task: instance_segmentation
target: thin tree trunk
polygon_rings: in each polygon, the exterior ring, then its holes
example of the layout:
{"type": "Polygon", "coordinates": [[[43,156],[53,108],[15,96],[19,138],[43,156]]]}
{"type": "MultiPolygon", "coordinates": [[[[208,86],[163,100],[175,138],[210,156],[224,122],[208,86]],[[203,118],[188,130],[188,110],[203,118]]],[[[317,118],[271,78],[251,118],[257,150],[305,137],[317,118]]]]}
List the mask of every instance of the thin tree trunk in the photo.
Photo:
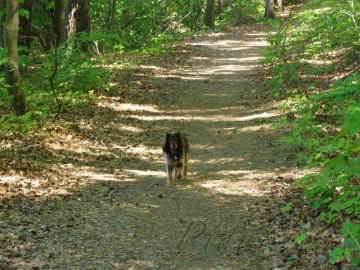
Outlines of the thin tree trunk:
{"type": "MultiPolygon", "coordinates": [[[[6,15],[5,17],[4,13],[0,19],[0,47],[5,47],[3,37],[4,29],[3,25],[4,25],[6,15]]],[[[0,0],[0,10],[5,10],[6,6],[6,0],[0,0]]]]}
{"type": "Polygon", "coordinates": [[[20,8],[24,9],[29,12],[29,17],[27,18],[20,16],[19,21],[20,19],[19,39],[19,44],[27,47],[28,49],[30,46],[30,40],[31,42],[30,33],[30,28],[32,13],[33,0],[27,0],[20,4],[20,8]]]}
{"type": "Polygon", "coordinates": [[[62,0],[55,0],[54,14],[53,19],[53,31],[55,36],[55,40],[56,44],[54,44],[55,48],[59,44],[61,36],[61,31],[62,23],[64,8],[64,1],[62,0]]]}
{"type": "MultiPolygon", "coordinates": [[[[3,36],[4,31],[5,15],[4,13],[0,19],[0,47],[5,47],[4,40],[4,34],[3,36]]],[[[0,0],[0,10],[5,10],[6,6],[6,0],[0,0]]],[[[5,65],[3,64],[1,64],[0,67],[0,72],[4,72],[5,65]]]]}
{"type": "Polygon", "coordinates": [[[223,0],[217,0],[217,7],[216,14],[219,15],[220,15],[223,9],[223,0]]]}
{"type": "Polygon", "coordinates": [[[75,14],[79,4],[79,0],[67,0],[67,3],[64,18],[64,24],[62,34],[60,39],[60,43],[62,43],[66,42],[69,37],[74,33],[76,32],[76,18],[75,14]]]}
{"type": "Polygon", "coordinates": [[[116,8],[116,0],[112,0],[112,2],[109,0],[108,1],[108,5],[107,18],[105,22],[105,26],[104,27],[102,27],[106,29],[105,33],[109,33],[112,25],[113,23],[113,18],[116,11],[115,6],[116,8]]]}
{"type": "MultiPolygon", "coordinates": [[[[79,8],[76,15],[77,19],[76,32],[78,33],[83,32],[90,33],[91,31],[90,7],[90,0],[80,0],[79,7],[79,8]]],[[[80,40],[80,48],[84,51],[89,51],[90,46],[89,42],[83,41],[80,40]]]]}
{"type": "Polygon", "coordinates": [[[207,26],[213,26],[214,14],[214,0],[207,0],[206,8],[205,11],[204,24],[207,26]]]}
{"type": "Polygon", "coordinates": [[[275,0],[275,5],[277,5],[279,9],[279,10],[283,11],[284,9],[283,5],[282,0],[275,0]]]}
{"type": "Polygon", "coordinates": [[[9,59],[5,66],[5,70],[6,80],[9,85],[8,92],[12,102],[12,106],[18,116],[26,113],[26,108],[25,97],[23,92],[20,86],[20,76],[18,64],[18,37],[19,21],[18,4],[17,0],[6,0],[6,21],[4,29],[4,36],[5,48],[7,48],[7,55],[9,59]]]}
{"type": "Polygon", "coordinates": [[[275,15],[273,7],[273,0],[266,0],[266,4],[265,9],[264,18],[275,18],[275,15]]]}

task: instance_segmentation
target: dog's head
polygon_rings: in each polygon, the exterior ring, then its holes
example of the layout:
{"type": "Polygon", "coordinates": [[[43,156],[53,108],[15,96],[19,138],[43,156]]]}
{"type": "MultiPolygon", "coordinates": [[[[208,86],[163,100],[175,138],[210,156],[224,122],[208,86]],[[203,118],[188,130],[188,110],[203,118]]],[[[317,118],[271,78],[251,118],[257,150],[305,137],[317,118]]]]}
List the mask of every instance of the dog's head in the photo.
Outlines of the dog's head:
{"type": "Polygon", "coordinates": [[[182,150],[182,145],[180,135],[180,133],[176,133],[172,134],[170,133],[166,133],[165,138],[165,140],[163,146],[163,151],[171,160],[175,161],[180,159],[182,154],[181,148],[182,150]]]}

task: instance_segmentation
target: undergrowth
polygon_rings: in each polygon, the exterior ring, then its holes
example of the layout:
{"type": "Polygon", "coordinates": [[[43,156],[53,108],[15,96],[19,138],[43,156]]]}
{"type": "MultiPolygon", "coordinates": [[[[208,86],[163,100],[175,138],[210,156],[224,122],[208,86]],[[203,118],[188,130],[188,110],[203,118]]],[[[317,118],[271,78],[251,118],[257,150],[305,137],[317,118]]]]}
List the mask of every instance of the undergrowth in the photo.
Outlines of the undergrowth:
{"type": "Polygon", "coordinates": [[[70,110],[73,108],[78,109],[86,107],[95,100],[94,92],[101,88],[103,89],[106,81],[113,75],[105,68],[100,59],[94,58],[89,58],[75,50],[70,55],[64,46],[57,50],[57,63],[55,63],[53,51],[32,58],[24,55],[20,59],[20,70],[24,75],[22,79],[21,85],[26,96],[28,111],[25,115],[17,116],[12,113],[11,104],[6,91],[7,86],[4,82],[0,82],[3,87],[0,88],[0,107],[1,115],[0,120],[1,132],[25,132],[36,130],[45,125],[50,125],[54,122],[56,113],[59,109],[62,111],[70,110]],[[54,73],[53,88],[52,90],[50,80],[54,73]],[[54,74],[55,66],[57,70],[54,74]]]}
{"type": "Polygon", "coordinates": [[[287,114],[281,119],[280,126],[290,126],[292,132],[282,140],[291,147],[301,147],[305,149],[299,156],[300,160],[304,161],[308,167],[320,167],[320,172],[309,174],[302,178],[298,185],[305,188],[305,194],[312,208],[317,209],[320,219],[330,223],[342,224],[340,230],[343,240],[338,246],[332,249],[329,255],[329,262],[333,264],[350,260],[354,266],[360,265],[360,153],[360,74],[357,69],[360,58],[359,17],[360,3],[355,1],[325,1],[309,0],[297,14],[291,11],[288,19],[278,20],[279,30],[268,38],[270,45],[265,52],[264,62],[269,64],[269,77],[267,84],[274,96],[287,99],[281,107],[287,114]]]}

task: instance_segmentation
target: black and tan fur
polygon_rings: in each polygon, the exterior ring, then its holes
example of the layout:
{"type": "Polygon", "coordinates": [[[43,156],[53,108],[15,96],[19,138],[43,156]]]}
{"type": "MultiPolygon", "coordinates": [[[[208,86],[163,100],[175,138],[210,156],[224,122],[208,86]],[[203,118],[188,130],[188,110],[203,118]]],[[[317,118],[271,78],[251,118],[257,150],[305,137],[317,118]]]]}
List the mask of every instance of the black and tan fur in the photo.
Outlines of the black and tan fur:
{"type": "Polygon", "coordinates": [[[173,185],[173,178],[179,179],[186,178],[188,169],[188,164],[189,144],[184,134],[178,132],[173,134],[169,133],[166,133],[164,142],[162,147],[165,155],[165,159],[167,172],[167,177],[168,185],[171,186],[173,185]]]}

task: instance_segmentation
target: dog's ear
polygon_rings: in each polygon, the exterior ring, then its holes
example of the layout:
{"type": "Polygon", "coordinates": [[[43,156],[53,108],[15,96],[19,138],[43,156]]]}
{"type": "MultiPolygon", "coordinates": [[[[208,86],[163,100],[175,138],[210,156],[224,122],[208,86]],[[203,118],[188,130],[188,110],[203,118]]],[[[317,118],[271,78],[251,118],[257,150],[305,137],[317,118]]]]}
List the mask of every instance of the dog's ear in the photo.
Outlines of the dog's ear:
{"type": "Polygon", "coordinates": [[[162,147],[164,153],[170,152],[169,139],[171,135],[170,133],[166,133],[165,136],[164,141],[162,147]]]}

